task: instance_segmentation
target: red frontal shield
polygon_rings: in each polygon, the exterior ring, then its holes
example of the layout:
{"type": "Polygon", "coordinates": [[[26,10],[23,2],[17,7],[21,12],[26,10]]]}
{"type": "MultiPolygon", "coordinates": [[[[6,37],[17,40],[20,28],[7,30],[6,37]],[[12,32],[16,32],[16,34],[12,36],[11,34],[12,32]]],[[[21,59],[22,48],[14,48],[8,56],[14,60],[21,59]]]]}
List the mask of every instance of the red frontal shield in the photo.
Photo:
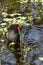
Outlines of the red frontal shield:
{"type": "Polygon", "coordinates": [[[18,26],[18,32],[20,32],[20,26],[18,26]]]}

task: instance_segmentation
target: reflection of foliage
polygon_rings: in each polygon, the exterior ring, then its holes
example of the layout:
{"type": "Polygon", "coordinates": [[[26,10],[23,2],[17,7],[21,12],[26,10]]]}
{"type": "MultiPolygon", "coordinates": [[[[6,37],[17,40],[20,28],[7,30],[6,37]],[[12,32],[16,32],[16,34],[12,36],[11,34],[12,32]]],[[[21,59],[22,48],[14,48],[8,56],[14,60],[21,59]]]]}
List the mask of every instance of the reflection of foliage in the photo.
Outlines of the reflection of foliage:
{"type": "Polygon", "coordinates": [[[18,20],[18,24],[21,26],[25,25],[24,24],[24,21],[20,20],[19,22],[18,20]]]}
{"type": "MultiPolygon", "coordinates": [[[[19,19],[18,17],[18,21],[14,16],[14,14],[4,14],[4,16],[3,20],[8,23],[8,27],[6,24],[6,27],[3,27],[5,25],[1,25],[3,28],[0,29],[1,33],[2,33],[2,37],[1,42],[5,41],[2,39],[4,38],[6,33],[8,30],[7,29],[10,25],[15,24],[19,24],[21,26],[25,25],[26,21],[23,19],[22,18],[20,15],[21,18],[19,19]],[[7,18],[8,15],[12,16],[10,17],[12,18],[7,18]]],[[[33,7],[33,9],[37,9],[39,13],[39,14],[36,12],[35,13],[39,15],[37,16],[36,17],[35,19],[37,24],[37,22],[40,23],[40,20],[42,24],[43,18],[42,12],[43,12],[41,8],[41,3],[37,3],[37,7],[33,7]]],[[[14,13],[14,11],[19,12],[20,12],[19,8],[20,6],[20,2],[14,2],[12,7],[10,8],[8,8],[8,12],[11,13],[14,13]],[[10,12],[10,11],[11,11],[12,12],[10,12]]],[[[32,15],[29,14],[31,14],[31,10],[32,10],[29,6],[30,5],[32,4],[30,2],[28,6],[28,4],[28,2],[26,6],[25,5],[26,11],[26,16],[28,12],[29,15],[27,17],[29,22],[32,23],[33,23],[33,19],[32,15]]],[[[23,46],[26,48],[23,49],[22,47],[23,51],[23,55],[24,59],[26,58],[28,53],[31,49],[32,48],[28,47],[23,46]]],[[[23,31],[22,30],[20,40],[22,44],[24,40],[25,31],[23,31]]],[[[12,51],[16,50],[14,48],[14,44],[12,44],[9,49],[12,51]]],[[[32,14],[34,15],[34,13],[32,14]]],[[[24,3],[23,2],[23,4],[24,4],[24,3]]],[[[35,5],[34,4],[34,6],[35,6],[35,5]]],[[[24,16],[24,18],[25,18],[25,17],[24,16]]],[[[34,20],[34,22],[35,22],[35,21],[34,20]]],[[[29,24],[29,23],[28,22],[28,24],[29,24]]],[[[1,51],[1,50],[0,49],[0,51],[1,51]]]]}
{"type": "MultiPolygon", "coordinates": [[[[28,3],[28,1],[24,3],[25,2],[19,3],[24,0],[16,0],[12,5],[12,6],[8,8],[10,14],[10,11],[14,12],[15,11],[16,12],[20,12],[20,8],[21,4],[23,9],[24,6],[25,8],[24,14],[26,10],[26,14],[27,12],[30,16],[31,12],[31,10],[33,9],[36,10],[34,9],[38,10],[36,12],[38,11],[40,13],[36,15],[40,16],[40,14],[42,18],[42,13],[39,11],[42,11],[42,3],[40,2],[35,3],[37,2],[31,2],[29,1],[28,3]],[[12,11],[12,10],[13,10],[14,11],[12,11]]],[[[32,15],[31,14],[31,16],[32,16],[32,15]]]]}
{"type": "Polygon", "coordinates": [[[33,19],[32,16],[28,16],[28,19],[31,23],[33,19]]]}
{"type": "MultiPolygon", "coordinates": [[[[23,26],[24,25],[26,21],[21,19],[22,17],[19,19],[18,17],[18,21],[14,16],[14,13],[16,11],[16,12],[20,12],[20,6],[23,5],[21,6],[25,7],[26,11],[26,16],[28,13],[28,16],[27,17],[29,22],[32,23],[34,18],[35,20],[34,22],[39,22],[37,23],[41,22],[42,24],[43,16],[42,12],[43,13],[42,7],[42,3],[41,2],[35,3],[28,2],[24,3],[22,1],[22,5],[20,2],[22,0],[17,1],[19,0],[17,0],[11,5],[13,6],[9,6],[8,9],[9,13],[10,13],[11,10],[11,13],[13,13],[13,14],[6,14],[8,13],[1,14],[4,15],[4,16],[3,20],[6,21],[7,21],[8,25],[9,26],[5,25],[8,27],[5,28],[4,26],[3,28],[4,24],[0,24],[2,25],[3,29],[3,37],[7,31],[7,29],[10,25],[15,24],[15,23],[21,25],[19,26],[23,26]],[[33,12],[33,14],[31,14],[32,12],[31,13],[32,9],[36,11],[33,12]],[[37,15],[39,15],[35,17],[35,18],[32,17],[36,14],[37,15]],[[11,18],[7,18],[7,16],[11,16],[11,18]],[[34,4],[34,8],[33,6],[34,4]],[[37,12],[38,10],[38,14],[37,12]],[[30,6],[31,6],[31,7],[30,8],[30,6]]],[[[18,15],[18,14],[17,13],[17,15],[18,15]]],[[[25,18],[25,17],[24,16],[24,18],[25,18]]]]}
{"type": "Polygon", "coordinates": [[[20,3],[18,2],[14,2],[13,5],[13,9],[17,11],[19,9],[20,5],[20,3]]]}
{"type": "Polygon", "coordinates": [[[40,11],[41,7],[41,3],[42,2],[38,3],[38,7],[37,7],[40,11]]]}

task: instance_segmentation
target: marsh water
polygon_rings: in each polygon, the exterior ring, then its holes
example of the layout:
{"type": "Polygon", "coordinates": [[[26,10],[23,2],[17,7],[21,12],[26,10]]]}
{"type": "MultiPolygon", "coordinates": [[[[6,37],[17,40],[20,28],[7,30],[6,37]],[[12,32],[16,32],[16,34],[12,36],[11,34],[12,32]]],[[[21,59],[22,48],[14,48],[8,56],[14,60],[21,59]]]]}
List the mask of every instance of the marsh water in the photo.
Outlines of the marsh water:
{"type": "MultiPolygon", "coordinates": [[[[32,61],[32,65],[43,65],[43,63],[42,64],[40,64],[40,61],[43,61],[43,25],[33,25],[32,28],[30,30],[29,29],[26,31],[26,34],[24,40],[25,40],[26,44],[28,47],[31,46],[33,44],[33,50],[32,50],[30,55],[32,55],[33,54],[33,56],[31,60],[32,61]],[[39,62],[37,62],[38,59],[40,58],[42,58],[42,59],[40,59],[40,61],[39,62]],[[34,63],[34,61],[37,63],[34,63]],[[33,60],[34,57],[34,60],[33,60]],[[34,45],[36,45],[34,46],[34,45]],[[35,47],[36,46],[36,47],[35,47]],[[35,61],[36,60],[36,61],[35,61]]],[[[27,61],[29,61],[29,58],[28,57],[30,56],[27,56],[28,60],[26,59],[27,61]]],[[[28,53],[29,54],[29,53],[28,53]]],[[[31,64],[30,65],[31,65],[31,64]]]]}
{"type": "MultiPolygon", "coordinates": [[[[29,52],[28,50],[26,58],[20,61],[20,59],[18,58],[19,62],[17,65],[30,65],[28,64],[32,65],[43,65],[43,24],[39,24],[41,25],[32,25],[31,29],[29,26],[27,29],[25,27],[26,31],[24,38],[24,42],[23,46],[24,44],[23,48],[24,46],[27,47],[32,47],[32,50],[29,52]],[[25,63],[24,61],[25,59],[25,63]],[[27,63],[27,64],[26,64],[26,63],[27,63]]],[[[18,54],[17,58],[18,56],[19,58],[19,53],[16,53],[17,56],[18,54]]],[[[24,55],[25,53],[27,51],[24,51],[24,55]]],[[[15,61],[16,62],[15,60],[17,59],[15,59],[13,62],[15,61]]],[[[23,50],[23,49],[24,48],[20,49],[23,50]]],[[[25,31],[25,30],[24,29],[24,31],[25,31]]],[[[15,53],[15,52],[14,51],[14,53],[15,53]]],[[[14,56],[15,56],[15,55],[14,54],[14,56]]],[[[6,57],[6,59],[7,59],[7,58],[6,57]]]]}
{"type": "MultiPolygon", "coordinates": [[[[31,47],[32,47],[32,50],[27,52],[27,54],[26,58],[21,60],[21,62],[19,59],[19,65],[43,65],[43,25],[33,25],[31,29],[27,28],[24,39],[24,46],[28,48],[31,47]]],[[[24,50],[24,56],[25,54],[26,50],[25,52],[24,50]]],[[[24,48],[20,49],[23,50],[23,49],[24,48]]],[[[19,56],[19,55],[18,54],[18,56],[19,56]]],[[[17,63],[17,65],[18,65],[18,64],[17,63]]]]}
{"type": "MultiPolygon", "coordinates": [[[[30,53],[31,56],[30,57],[28,52],[28,55],[26,58],[26,61],[24,62],[24,61],[19,63],[20,65],[24,65],[27,64],[25,62],[30,62],[29,61],[31,62],[30,65],[43,65],[43,29],[43,25],[33,25],[31,29],[27,29],[24,40],[25,43],[23,44],[29,47],[30,46],[33,44],[33,46],[35,45],[37,47],[33,47],[33,48],[31,52],[30,53]],[[42,59],[42,60],[40,59],[39,61],[40,56],[42,59]]],[[[18,56],[19,56],[19,55],[18,54],[18,56]]],[[[28,63],[28,65],[29,65],[29,64],[28,63]]]]}
{"type": "MultiPolygon", "coordinates": [[[[25,62],[21,60],[21,62],[18,57],[19,63],[18,64],[15,60],[17,60],[16,59],[12,62],[14,62],[14,61],[16,62],[14,63],[18,65],[43,65],[43,24],[39,24],[41,25],[32,25],[32,26],[31,30],[28,26],[28,30],[27,28],[24,39],[24,46],[26,47],[32,47],[32,49],[29,53],[29,50],[27,53],[27,57],[24,59],[22,59],[26,61],[25,62]],[[25,46],[25,45],[26,45],[27,46],[25,46]],[[26,63],[27,63],[28,64],[26,64],[26,63]]],[[[3,65],[14,65],[12,64],[2,64],[3,65]]],[[[2,18],[4,17],[0,16],[0,20],[2,20],[2,18]]],[[[8,51],[5,53],[9,52],[10,54],[9,50],[5,50],[8,51]]],[[[0,61],[1,59],[1,54],[0,56],[0,61]]],[[[12,1],[13,0],[11,0],[11,1],[12,1]]],[[[2,8],[2,7],[1,6],[1,8],[2,8]]],[[[23,48],[22,47],[22,49],[23,49],[23,48]]],[[[17,53],[16,52],[16,54],[17,54],[17,53]]],[[[9,56],[10,58],[10,55],[9,56]]],[[[14,56],[15,56],[15,55],[14,54],[14,56]]],[[[18,56],[19,58],[19,55],[18,56]]],[[[2,57],[2,59],[3,59],[3,58],[2,57]]],[[[7,58],[6,57],[6,59],[7,59],[7,58]]],[[[1,62],[0,63],[1,65],[1,62]]]]}
{"type": "MultiPolygon", "coordinates": [[[[24,46],[28,48],[31,47],[32,47],[32,50],[27,52],[27,54],[26,58],[25,58],[20,61],[20,59],[17,60],[19,60],[19,64],[22,65],[43,65],[43,25],[33,25],[31,29],[27,28],[24,38],[24,46]]],[[[24,50],[24,56],[25,54],[26,50],[25,52],[24,50]]],[[[21,50],[23,51],[23,47],[21,50]]],[[[18,56],[19,56],[19,55],[18,54],[18,56]]],[[[17,65],[18,65],[18,64],[17,63],[17,65]]]]}
{"type": "MultiPolygon", "coordinates": [[[[30,64],[30,65],[43,65],[43,24],[40,24],[40,25],[32,25],[32,27],[31,28],[29,27],[27,29],[24,37],[24,45],[25,47],[32,47],[32,50],[30,52],[29,51],[27,52],[27,57],[25,59],[23,59],[23,61],[22,60],[20,61],[20,59],[18,58],[19,62],[17,65],[29,65],[30,64]],[[24,62],[24,60],[26,61],[24,62]],[[26,64],[27,63],[27,64],[26,64]]],[[[19,53],[16,53],[16,55],[18,55],[17,57],[19,57],[19,53]]],[[[24,49],[22,48],[21,50],[24,49]]],[[[23,51],[26,52],[26,51],[23,51]]],[[[26,29],[26,28],[25,28],[26,29]]],[[[25,31],[25,30],[24,31],[25,31]]],[[[15,52],[14,53],[15,53],[15,52]]],[[[25,54],[25,53],[24,53],[25,54]]],[[[15,56],[15,55],[14,55],[15,56]]],[[[7,59],[7,58],[6,58],[7,59]]],[[[16,60],[16,59],[15,60],[16,60]]],[[[14,61],[13,62],[14,62],[14,61]]],[[[15,62],[16,62],[16,61],[15,62]]]]}

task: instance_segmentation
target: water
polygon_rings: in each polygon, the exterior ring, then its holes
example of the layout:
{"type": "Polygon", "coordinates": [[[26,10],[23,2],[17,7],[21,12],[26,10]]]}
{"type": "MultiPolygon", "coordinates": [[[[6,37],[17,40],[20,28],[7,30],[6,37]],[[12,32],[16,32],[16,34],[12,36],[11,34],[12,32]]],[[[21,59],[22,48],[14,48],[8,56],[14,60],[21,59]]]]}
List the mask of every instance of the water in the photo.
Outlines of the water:
{"type": "MultiPolygon", "coordinates": [[[[21,61],[19,60],[19,63],[17,65],[20,64],[20,65],[27,65],[26,63],[27,63],[31,65],[33,64],[33,65],[43,65],[43,25],[33,25],[31,29],[27,29],[26,33],[25,32],[24,45],[26,45],[25,47],[30,47],[30,46],[33,46],[32,50],[30,52],[29,51],[27,52],[27,57],[24,59],[25,61],[22,61],[22,60],[21,61]],[[34,45],[36,45],[36,47],[34,47],[34,45]]],[[[16,55],[18,55],[19,58],[19,53],[16,53],[16,55]]],[[[16,61],[14,60],[13,62],[16,61]]],[[[20,59],[18,58],[18,59],[20,59]]],[[[23,48],[22,48],[23,49],[23,48]]],[[[14,54],[15,54],[15,53],[14,54]]]]}
{"type": "MultiPolygon", "coordinates": [[[[33,43],[33,48],[35,44],[37,46],[30,51],[31,52],[30,56],[33,54],[32,58],[31,56],[30,59],[31,59],[30,62],[32,61],[33,62],[29,65],[43,65],[42,60],[43,62],[43,60],[40,59],[39,61],[39,57],[43,59],[43,25],[33,25],[33,27],[29,30],[27,30],[27,32],[25,36],[24,41],[25,41],[27,46],[29,47],[31,44],[31,47],[33,43]],[[34,59],[34,60],[33,61],[33,59],[34,59]]],[[[28,54],[27,59],[28,57],[27,61],[30,61],[28,60],[29,58],[29,53],[28,54]]]]}
{"type": "MultiPolygon", "coordinates": [[[[33,64],[34,65],[43,65],[42,63],[43,61],[43,25],[33,25],[31,29],[26,30],[25,36],[24,39],[24,45],[27,45],[24,47],[28,47],[33,46],[34,47],[34,45],[37,47],[34,48],[31,48],[33,49],[29,52],[27,52],[27,57],[24,59],[25,61],[26,62],[22,61],[24,62],[20,61],[20,60],[18,57],[19,60],[19,65],[28,65],[25,63],[27,63],[31,65],[33,64]],[[38,59],[41,58],[40,60],[38,59]],[[34,58],[35,56],[35,60],[34,58]],[[30,64],[30,63],[31,63],[32,64],[30,64]]],[[[20,53],[16,53],[16,56],[17,54],[19,58],[19,54],[20,53]]],[[[15,61],[14,59],[13,63],[15,61]]],[[[23,48],[22,47],[22,49],[23,49],[23,48]]],[[[25,53],[24,52],[24,54],[25,54],[25,53]]],[[[18,64],[17,63],[17,65],[18,65],[18,64]]]]}

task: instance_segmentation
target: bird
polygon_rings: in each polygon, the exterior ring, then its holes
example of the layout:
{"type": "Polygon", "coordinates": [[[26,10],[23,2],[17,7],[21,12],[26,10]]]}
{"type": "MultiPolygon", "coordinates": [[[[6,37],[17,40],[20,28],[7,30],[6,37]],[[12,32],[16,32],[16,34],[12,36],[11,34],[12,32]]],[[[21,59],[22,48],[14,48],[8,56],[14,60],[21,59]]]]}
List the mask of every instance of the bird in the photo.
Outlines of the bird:
{"type": "Polygon", "coordinates": [[[8,41],[7,44],[7,48],[9,48],[10,43],[14,42],[15,44],[14,43],[14,47],[17,51],[17,48],[20,48],[20,26],[17,24],[13,24],[8,28],[8,32],[6,33],[6,37],[8,41]]]}

